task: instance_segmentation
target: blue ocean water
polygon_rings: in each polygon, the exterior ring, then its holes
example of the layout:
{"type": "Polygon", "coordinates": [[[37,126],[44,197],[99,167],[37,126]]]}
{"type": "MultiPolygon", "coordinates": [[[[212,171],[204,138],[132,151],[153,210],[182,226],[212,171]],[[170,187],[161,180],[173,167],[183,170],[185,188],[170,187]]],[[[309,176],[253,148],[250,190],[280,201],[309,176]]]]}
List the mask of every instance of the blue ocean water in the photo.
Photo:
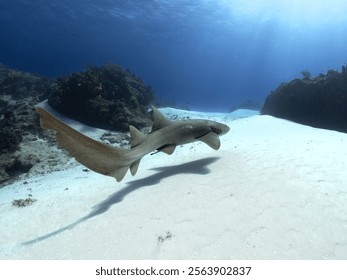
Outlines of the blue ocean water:
{"type": "Polygon", "coordinates": [[[261,101],[281,83],[300,76],[301,71],[306,70],[316,75],[329,69],[340,69],[347,61],[347,1],[342,0],[203,0],[23,0],[0,0],[0,63],[21,70],[39,73],[45,76],[54,77],[84,70],[87,65],[102,65],[109,62],[120,64],[143,78],[145,83],[152,86],[157,96],[194,109],[224,111],[247,100],[261,101]]]}

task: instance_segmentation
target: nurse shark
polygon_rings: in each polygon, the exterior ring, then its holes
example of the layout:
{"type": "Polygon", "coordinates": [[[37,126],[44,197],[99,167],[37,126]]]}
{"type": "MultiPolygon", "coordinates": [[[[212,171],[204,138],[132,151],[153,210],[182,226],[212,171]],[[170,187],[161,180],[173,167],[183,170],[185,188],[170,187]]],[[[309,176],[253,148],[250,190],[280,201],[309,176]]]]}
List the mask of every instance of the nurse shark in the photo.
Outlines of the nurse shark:
{"type": "Polygon", "coordinates": [[[165,118],[157,108],[152,105],[153,113],[153,125],[150,133],[146,135],[141,132],[133,126],[129,126],[131,141],[131,149],[125,149],[112,146],[93,139],[77,131],[60,120],[40,106],[36,106],[36,110],[40,116],[40,123],[42,128],[49,129],[56,131],[56,136],[58,143],[72,155],[79,163],[96,172],[105,175],[114,177],[119,182],[123,179],[129,168],[133,177],[137,172],[141,159],[146,155],[153,152],[163,152],[171,156],[177,146],[198,141],[203,142],[217,151],[220,147],[220,141],[219,136],[226,134],[230,129],[227,125],[213,121],[201,119],[193,119],[172,121],[165,118]]]}

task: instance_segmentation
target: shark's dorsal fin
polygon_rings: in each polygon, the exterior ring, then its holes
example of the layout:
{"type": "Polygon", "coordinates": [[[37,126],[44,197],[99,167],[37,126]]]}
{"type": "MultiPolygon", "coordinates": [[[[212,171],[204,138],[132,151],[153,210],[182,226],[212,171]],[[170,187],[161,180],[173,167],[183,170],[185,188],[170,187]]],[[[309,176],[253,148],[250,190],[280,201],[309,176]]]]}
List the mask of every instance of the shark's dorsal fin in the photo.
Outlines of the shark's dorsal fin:
{"type": "Polygon", "coordinates": [[[146,141],[147,136],[134,127],[135,126],[130,125],[129,128],[131,139],[131,148],[133,148],[141,144],[146,141]]]}
{"type": "Polygon", "coordinates": [[[162,114],[156,107],[152,106],[153,112],[153,121],[152,132],[157,130],[170,124],[171,122],[171,121],[164,117],[162,114]]]}
{"type": "Polygon", "coordinates": [[[220,140],[217,134],[213,132],[210,132],[205,135],[201,137],[198,137],[197,140],[199,140],[203,142],[212,148],[216,150],[218,150],[219,149],[221,144],[220,145],[220,140]]]}

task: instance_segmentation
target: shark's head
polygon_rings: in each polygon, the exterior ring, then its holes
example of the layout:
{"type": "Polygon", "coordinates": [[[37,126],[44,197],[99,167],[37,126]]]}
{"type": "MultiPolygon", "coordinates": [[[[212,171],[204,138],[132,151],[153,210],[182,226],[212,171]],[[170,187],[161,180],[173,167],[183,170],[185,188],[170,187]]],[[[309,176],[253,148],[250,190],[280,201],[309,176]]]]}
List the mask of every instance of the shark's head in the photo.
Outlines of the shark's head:
{"type": "Polygon", "coordinates": [[[224,124],[218,122],[212,121],[208,121],[208,126],[211,131],[212,132],[216,133],[219,136],[226,134],[230,129],[230,127],[224,124]]]}

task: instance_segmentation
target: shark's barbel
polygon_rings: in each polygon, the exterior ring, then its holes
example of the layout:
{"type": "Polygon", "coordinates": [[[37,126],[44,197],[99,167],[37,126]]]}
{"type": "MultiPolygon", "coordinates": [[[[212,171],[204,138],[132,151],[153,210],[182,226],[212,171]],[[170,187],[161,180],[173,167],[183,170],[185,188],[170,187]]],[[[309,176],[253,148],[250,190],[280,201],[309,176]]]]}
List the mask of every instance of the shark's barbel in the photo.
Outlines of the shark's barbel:
{"type": "Polygon", "coordinates": [[[198,119],[174,121],[169,120],[164,117],[157,108],[153,107],[153,124],[151,132],[146,135],[141,132],[131,125],[129,126],[131,138],[131,149],[124,149],[111,146],[95,140],[81,133],[67,125],[48,112],[44,108],[37,106],[36,110],[40,115],[41,127],[54,130],[59,144],[64,148],[79,162],[88,168],[101,174],[114,177],[118,182],[123,179],[129,168],[132,175],[135,175],[142,157],[154,151],[163,152],[169,155],[173,153],[177,145],[181,145],[193,142],[198,140],[204,142],[212,148],[216,150],[220,149],[220,141],[219,136],[226,134],[230,129],[227,125],[208,120],[202,120],[198,119]]]}

